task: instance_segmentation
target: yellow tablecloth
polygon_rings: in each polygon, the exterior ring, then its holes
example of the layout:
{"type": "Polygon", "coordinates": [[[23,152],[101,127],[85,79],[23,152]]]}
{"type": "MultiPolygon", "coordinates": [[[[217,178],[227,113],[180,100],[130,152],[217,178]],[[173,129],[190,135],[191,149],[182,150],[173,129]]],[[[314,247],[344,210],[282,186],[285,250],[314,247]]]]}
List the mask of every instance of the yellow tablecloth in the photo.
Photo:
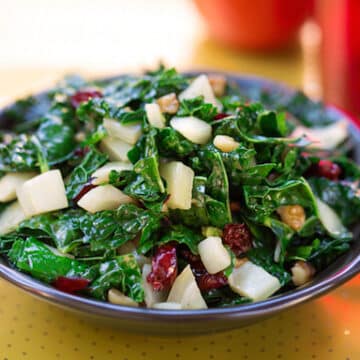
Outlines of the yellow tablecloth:
{"type": "Polygon", "coordinates": [[[360,358],[359,335],[360,331],[359,312],[360,279],[359,277],[336,291],[315,301],[297,307],[265,321],[242,329],[213,335],[186,337],[158,337],[132,334],[87,322],[71,313],[39,301],[3,281],[0,281],[0,358],[12,360],[23,359],[88,359],[151,360],[190,359],[203,360],[207,359],[230,360],[286,359],[297,360],[313,359],[326,360],[356,360],[360,358]]]}
{"type": "MultiPolygon", "coordinates": [[[[297,86],[312,90],[316,84],[310,83],[318,78],[310,58],[314,51],[314,37],[310,34],[310,47],[304,60],[300,48],[269,55],[240,54],[224,48],[208,39],[205,34],[203,25],[195,13],[190,0],[131,0],[93,0],[55,0],[50,2],[46,0],[4,0],[0,12],[0,103],[27,92],[45,87],[64,73],[80,69],[93,75],[97,75],[136,70],[153,65],[160,59],[181,69],[210,68],[267,76],[297,86]]],[[[0,360],[35,359],[101,359],[137,360],[204,359],[232,360],[237,359],[280,359],[305,360],[310,359],[331,360],[360,359],[359,322],[360,276],[330,294],[292,309],[270,319],[246,328],[214,335],[172,338],[135,335],[87,322],[70,313],[35,299],[0,279],[0,360]]]]}

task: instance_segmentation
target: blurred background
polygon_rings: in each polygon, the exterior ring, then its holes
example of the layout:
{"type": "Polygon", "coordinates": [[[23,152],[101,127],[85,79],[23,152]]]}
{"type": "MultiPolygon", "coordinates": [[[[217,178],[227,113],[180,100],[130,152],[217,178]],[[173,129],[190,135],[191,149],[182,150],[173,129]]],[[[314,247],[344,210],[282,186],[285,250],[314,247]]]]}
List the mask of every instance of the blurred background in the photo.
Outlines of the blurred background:
{"type": "Polygon", "coordinates": [[[359,28],[356,24],[360,22],[360,0],[195,0],[50,0],[0,0],[0,100],[4,102],[15,96],[47,86],[65,73],[78,72],[97,76],[132,71],[138,72],[145,68],[154,67],[160,61],[180,69],[211,68],[265,76],[302,88],[310,95],[334,101],[350,110],[359,112],[360,74],[360,39],[359,28]],[[321,48],[321,29],[324,48],[321,48]]]}

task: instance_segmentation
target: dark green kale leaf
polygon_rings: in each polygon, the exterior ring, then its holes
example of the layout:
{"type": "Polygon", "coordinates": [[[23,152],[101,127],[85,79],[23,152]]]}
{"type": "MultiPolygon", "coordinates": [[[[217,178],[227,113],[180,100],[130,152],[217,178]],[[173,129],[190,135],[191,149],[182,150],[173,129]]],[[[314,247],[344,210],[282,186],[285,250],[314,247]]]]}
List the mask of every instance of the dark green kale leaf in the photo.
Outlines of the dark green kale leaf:
{"type": "Polygon", "coordinates": [[[252,302],[252,300],[248,298],[239,295],[234,292],[227,286],[215,289],[202,293],[204,299],[207,304],[209,308],[216,307],[229,307],[252,302]]]}
{"type": "Polygon", "coordinates": [[[80,228],[80,221],[87,213],[81,209],[77,209],[38,215],[28,219],[20,223],[17,233],[20,236],[24,237],[33,236],[47,243],[55,245],[57,249],[63,253],[67,253],[72,251],[78,246],[83,243],[83,234],[80,228]]]}
{"type": "Polygon", "coordinates": [[[166,157],[174,157],[179,159],[183,159],[191,154],[196,150],[198,146],[185,138],[178,132],[172,128],[168,127],[160,130],[157,135],[156,140],[158,147],[160,155],[166,157]]]}
{"type": "Polygon", "coordinates": [[[126,242],[135,238],[145,227],[148,223],[156,215],[151,212],[140,208],[132,204],[122,204],[117,210],[111,211],[110,210],[98,212],[94,214],[86,213],[80,220],[80,228],[84,235],[83,242],[90,243],[92,251],[104,251],[117,248],[126,242]]]}
{"type": "Polygon", "coordinates": [[[8,254],[8,253],[11,249],[15,241],[19,240],[23,240],[22,239],[16,232],[12,232],[14,233],[11,233],[3,235],[0,236],[0,254],[8,254]]]}
{"type": "Polygon", "coordinates": [[[216,200],[220,201],[224,204],[226,211],[225,218],[219,219],[218,224],[214,224],[215,226],[222,227],[227,223],[232,223],[231,217],[229,195],[229,186],[227,174],[221,157],[219,153],[206,152],[205,158],[211,161],[212,169],[207,181],[207,193],[216,200]],[[223,225],[219,225],[220,222],[223,225]]]}
{"type": "Polygon", "coordinates": [[[297,180],[290,180],[281,185],[276,187],[272,187],[260,185],[251,186],[247,185],[243,187],[245,202],[252,216],[262,222],[264,218],[272,214],[279,206],[286,205],[297,204],[302,206],[310,211],[314,213],[316,208],[313,195],[310,187],[304,179],[297,180]]]}
{"type": "Polygon", "coordinates": [[[310,242],[307,242],[303,245],[299,245],[299,241],[294,241],[294,243],[289,246],[287,250],[286,259],[287,262],[296,261],[296,260],[307,261],[310,256],[312,252],[316,251],[319,247],[321,242],[320,242],[319,238],[316,238],[310,242]]]}
{"type": "Polygon", "coordinates": [[[359,221],[360,215],[360,191],[358,183],[354,183],[339,181],[332,181],[323,177],[309,178],[308,181],[315,195],[321,200],[330,206],[338,215],[345,226],[352,225],[359,221]]]}
{"type": "Polygon", "coordinates": [[[194,231],[183,225],[179,224],[177,225],[172,225],[166,233],[159,239],[158,244],[159,245],[174,241],[180,244],[183,244],[187,246],[193,254],[198,254],[198,243],[204,238],[201,234],[194,231]]]}
{"type": "Polygon", "coordinates": [[[229,183],[225,167],[219,152],[215,152],[210,149],[205,148],[198,151],[198,157],[191,159],[193,167],[194,168],[198,167],[201,173],[208,175],[206,183],[206,194],[205,198],[206,208],[209,218],[209,224],[221,228],[226,224],[232,222],[232,218],[230,209],[229,192],[229,183]]]}
{"type": "Polygon", "coordinates": [[[101,166],[108,160],[108,155],[101,153],[94,148],[91,148],[89,152],[85,156],[82,162],[77,166],[75,168],[70,175],[70,177],[66,184],[66,193],[69,201],[73,200],[80,192],[83,187],[89,180],[92,173],[101,166]]]}
{"type": "Polygon", "coordinates": [[[149,103],[162,96],[173,92],[177,94],[188,86],[188,81],[186,77],[180,74],[174,69],[166,69],[161,65],[157,71],[149,72],[140,77],[136,76],[131,76],[123,77],[117,81],[115,81],[104,88],[104,94],[107,99],[111,99],[114,108],[122,108],[126,106],[131,106],[132,109],[139,109],[143,103],[149,103]]]}
{"type": "Polygon", "coordinates": [[[97,126],[96,129],[91,132],[85,138],[83,142],[82,140],[81,146],[84,147],[89,146],[93,146],[97,144],[107,136],[107,132],[103,124],[101,124],[97,126]]]}
{"type": "Polygon", "coordinates": [[[214,117],[218,112],[216,107],[212,104],[204,102],[204,96],[200,96],[190,99],[185,99],[180,102],[180,106],[176,116],[184,117],[187,116],[194,116],[203,120],[207,122],[212,122],[214,119],[214,117]]]}
{"type": "Polygon", "coordinates": [[[294,234],[294,230],[287,225],[283,222],[271,217],[265,218],[264,225],[269,227],[274,234],[278,242],[278,247],[280,245],[279,252],[276,256],[276,260],[279,264],[283,264],[284,262],[287,249],[294,234]]]}
{"type": "MultiPolygon", "coordinates": [[[[198,151],[197,156],[190,159],[190,166],[198,173],[205,176],[206,180],[205,187],[201,185],[196,189],[201,190],[205,189],[205,193],[203,196],[199,191],[195,196],[200,195],[198,201],[194,203],[188,214],[190,215],[190,219],[198,213],[199,208],[204,208],[204,202],[208,220],[206,224],[205,223],[205,210],[201,210],[202,215],[202,219],[195,222],[195,224],[202,225],[210,225],[221,228],[226,224],[232,222],[232,218],[230,209],[229,192],[229,182],[223,161],[219,152],[217,151],[212,151],[212,146],[206,147],[198,151]]],[[[187,211],[182,212],[177,212],[178,216],[187,218],[187,211]]]]}
{"type": "MultiPolygon", "coordinates": [[[[67,253],[72,253],[86,260],[86,258],[101,257],[116,250],[120,246],[128,241],[134,239],[139,233],[141,236],[141,241],[145,242],[160,226],[162,215],[151,211],[142,209],[132,204],[124,204],[115,210],[100,211],[93,214],[86,212],[82,209],[70,210],[39,215],[26,220],[20,224],[18,230],[13,236],[25,238],[29,236],[34,236],[47,243],[55,245],[60,252],[67,253]]],[[[4,239],[4,247],[7,240],[8,239],[4,239]]],[[[0,237],[0,244],[2,240],[0,237]]]]}
{"type": "Polygon", "coordinates": [[[136,174],[134,171],[130,170],[123,170],[121,171],[111,170],[109,176],[109,184],[119,188],[123,188],[128,185],[136,179],[136,174]]]}
{"type": "MultiPolygon", "coordinates": [[[[166,196],[165,192],[165,188],[159,172],[159,159],[158,152],[155,140],[156,131],[152,130],[151,132],[143,136],[143,137],[139,142],[140,144],[137,148],[139,158],[135,164],[133,170],[137,175],[136,179],[125,187],[124,192],[130,196],[140,200],[145,203],[163,202],[166,196]]],[[[132,153],[131,157],[133,157],[132,153]]]]}
{"type": "Polygon", "coordinates": [[[134,300],[139,303],[144,301],[145,294],[142,285],[141,270],[132,253],[127,255],[119,256],[109,261],[94,266],[98,273],[96,278],[91,285],[90,290],[91,295],[97,299],[106,300],[107,298],[107,292],[112,288],[116,288],[134,300]]]}
{"type": "Polygon", "coordinates": [[[210,223],[209,216],[206,206],[206,200],[209,200],[209,197],[205,194],[206,188],[207,178],[205,177],[195,176],[193,182],[192,197],[192,201],[191,208],[187,210],[183,210],[177,209],[170,210],[171,219],[177,223],[182,223],[190,227],[199,227],[208,225],[210,223]]]}
{"type": "Polygon", "coordinates": [[[25,241],[20,239],[15,241],[8,255],[10,260],[16,267],[22,271],[29,273],[34,277],[45,282],[50,283],[57,279],[59,276],[70,277],[78,277],[90,279],[92,278],[92,273],[87,265],[83,263],[65,256],[61,256],[57,254],[45,244],[33,237],[29,237],[25,241]]]}
{"type": "Polygon", "coordinates": [[[290,144],[282,143],[278,144],[256,144],[255,147],[257,153],[256,158],[257,163],[272,163],[275,165],[270,176],[266,179],[266,183],[272,186],[280,185],[289,180],[299,179],[304,174],[311,164],[310,159],[301,155],[303,149],[300,147],[294,147],[290,144]]]}
{"type": "Polygon", "coordinates": [[[31,96],[21,99],[17,100],[14,104],[6,108],[1,112],[0,117],[0,123],[3,128],[10,129],[18,133],[29,131],[36,129],[40,122],[43,115],[49,111],[51,104],[50,94],[44,93],[35,97],[31,96]]]}
{"type": "Polygon", "coordinates": [[[255,134],[259,132],[259,128],[258,119],[259,115],[264,112],[263,105],[255,102],[256,103],[244,104],[238,109],[236,115],[236,119],[237,125],[240,131],[245,134],[255,134]]]}
{"type": "Polygon", "coordinates": [[[65,121],[66,114],[61,112],[56,108],[38,121],[39,128],[32,134],[24,134],[15,136],[9,144],[0,143],[0,170],[8,172],[15,171],[25,171],[41,169],[42,171],[47,170],[48,165],[57,165],[62,163],[68,159],[72,154],[76,146],[75,139],[75,133],[73,127],[66,124],[65,121]]]}
{"type": "Polygon", "coordinates": [[[258,114],[258,124],[262,134],[269,137],[285,137],[288,132],[286,121],[285,113],[281,112],[279,113],[272,111],[263,111],[258,114]]]}
{"type": "Polygon", "coordinates": [[[163,201],[165,198],[165,191],[164,186],[159,173],[158,162],[155,156],[152,156],[144,159],[140,159],[135,165],[134,168],[134,172],[138,174],[135,180],[126,186],[123,192],[132,197],[140,200],[147,204],[147,202],[151,203],[159,201],[163,201]]]}
{"type": "Polygon", "coordinates": [[[319,241],[314,242],[312,246],[310,255],[307,256],[307,261],[309,261],[315,266],[317,270],[320,270],[331,264],[333,261],[350,248],[350,240],[339,239],[335,239],[324,238],[320,239],[316,239],[319,241]]]}
{"type": "Polygon", "coordinates": [[[173,92],[177,94],[183,90],[189,85],[189,81],[184,75],[180,74],[173,68],[166,69],[163,65],[160,65],[158,69],[154,71],[147,72],[145,76],[146,79],[149,79],[150,83],[150,89],[146,97],[148,99],[154,97],[156,98],[173,92]]]}
{"type": "Polygon", "coordinates": [[[78,120],[84,123],[90,123],[96,126],[102,123],[104,117],[108,115],[110,111],[110,107],[109,103],[102,98],[93,98],[86,102],[82,102],[77,108],[76,111],[76,116],[78,120]]]}
{"type": "Polygon", "coordinates": [[[258,144],[262,145],[281,144],[293,144],[299,147],[306,146],[309,142],[303,138],[298,139],[286,137],[271,137],[260,135],[260,130],[257,124],[257,117],[262,112],[258,111],[249,112],[250,115],[245,116],[242,114],[237,114],[223,119],[214,123],[215,129],[215,135],[227,135],[232,137],[239,142],[249,143],[254,145],[258,144]]]}
{"type": "Polygon", "coordinates": [[[231,182],[232,186],[239,185],[258,185],[262,183],[267,183],[267,177],[276,166],[276,163],[266,163],[257,165],[244,169],[240,171],[233,171],[232,173],[231,182]]]}
{"type": "Polygon", "coordinates": [[[34,170],[38,168],[38,148],[32,140],[32,136],[22,135],[17,136],[8,144],[0,143],[0,170],[5,172],[20,171],[25,171],[34,170]]]}
{"type": "MultiPolygon", "coordinates": [[[[247,169],[255,165],[255,156],[256,152],[250,145],[248,148],[248,144],[240,143],[238,147],[234,150],[229,152],[220,152],[223,161],[230,179],[233,181],[235,181],[238,172],[244,169],[247,169]]],[[[213,151],[219,151],[214,146],[213,151]]]]}
{"type": "Polygon", "coordinates": [[[325,230],[318,217],[316,216],[309,216],[311,217],[307,218],[301,229],[297,232],[300,237],[306,238],[311,237],[317,234],[318,235],[323,235],[325,234],[325,230]]]}
{"type": "MultiPolygon", "coordinates": [[[[298,91],[288,100],[282,102],[283,106],[282,107],[291,113],[307,127],[316,127],[325,126],[331,124],[334,120],[327,110],[322,102],[313,101],[309,98],[302,92],[298,91]]],[[[276,106],[279,107],[279,105],[276,106]]]]}
{"type": "Polygon", "coordinates": [[[75,133],[73,128],[61,122],[59,118],[57,120],[52,114],[52,116],[43,120],[40,126],[36,132],[36,135],[40,143],[44,150],[47,161],[50,165],[55,165],[63,162],[69,158],[72,154],[74,150],[76,145],[75,138],[75,133]]]}

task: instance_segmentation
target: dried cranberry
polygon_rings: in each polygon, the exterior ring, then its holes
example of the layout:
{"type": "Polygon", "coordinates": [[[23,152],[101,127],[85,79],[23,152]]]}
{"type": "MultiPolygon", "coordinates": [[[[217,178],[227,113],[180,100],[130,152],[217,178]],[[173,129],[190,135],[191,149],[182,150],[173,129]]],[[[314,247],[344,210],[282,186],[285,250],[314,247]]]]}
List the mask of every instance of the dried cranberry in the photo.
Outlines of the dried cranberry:
{"type": "Polygon", "coordinates": [[[342,171],[341,167],[337,164],[329,160],[320,160],[317,164],[311,167],[309,171],[309,174],[313,176],[324,177],[330,180],[336,181],[339,180],[340,174],[341,176],[342,171]]]}
{"type": "Polygon", "coordinates": [[[208,291],[210,290],[219,288],[227,285],[228,283],[227,277],[221,272],[214,274],[210,274],[206,272],[202,275],[198,277],[196,277],[196,279],[198,286],[201,291],[208,291]]]}
{"type": "Polygon", "coordinates": [[[80,191],[73,199],[73,200],[76,204],[84,195],[97,186],[91,183],[86,183],[80,191]]]}
{"type": "Polygon", "coordinates": [[[194,255],[190,250],[186,249],[181,249],[180,248],[179,253],[185,260],[191,264],[198,263],[196,262],[201,262],[200,256],[198,255],[194,255]]]}
{"type": "Polygon", "coordinates": [[[152,259],[152,269],[151,273],[147,276],[147,280],[152,286],[155,291],[167,290],[171,287],[174,282],[177,275],[177,261],[176,248],[175,244],[167,243],[169,244],[162,245],[158,247],[155,254],[152,259]]]}
{"type": "Polygon", "coordinates": [[[226,224],[223,231],[223,239],[224,243],[228,245],[234,253],[237,256],[249,250],[252,246],[252,239],[250,231],[247,226],[243,223],[239,224],[226,224]]]}
{"type": "Polygon", "coordinates": [[[218,114],[214,116],[214,120],[220,120],[224,118],[229,116],[229,114],[223,113],[218,113],[218,114]]]}
{"type": "Polygon", "coordinates": [[[190,264],[191,267],[199,288],[202,291],[207,291],[225,286],[228,282],[227,278],[222,271],[215,274],[209,274],[201,261],[198,261],[190,264]]]}
{"type": "Polygon", "coordinates": [[[59,276],[53,283],[53,286],[58,289],[64,292],[69,293],[74,293],[78,291],[83,290],[90,284],[90,280],[83,278],[71,278],[59,276]]]}
{"type": "Polygon", "coordinates": [[[227,277],[221,272],[214,274],[209,274],[203,264],[201,260],[199,255],[195,255],[187,249],[180,249],[179,253],[184,259],[188,261],[190,265],[200,290],[204,291],[208,291],[212,289],[216,289],[227,285],[227,277]]]}
{"type": "Polygon", "coordinates": [[[76,149],[74,152],[75,157],[81,158],[85,156],[90,150],[91,149],[87,146],[83,147],[81,147],[76,149]]]}
{"type": "Polygon", "coordinates": [[[100,98],[102,97],[102,93],[100,91],[94,90],[86,90],[82,91],[79,91],[70,97],[70,101],[73,107],[77,108],[81,103],[86,102],[93,98],[100,98]]]}

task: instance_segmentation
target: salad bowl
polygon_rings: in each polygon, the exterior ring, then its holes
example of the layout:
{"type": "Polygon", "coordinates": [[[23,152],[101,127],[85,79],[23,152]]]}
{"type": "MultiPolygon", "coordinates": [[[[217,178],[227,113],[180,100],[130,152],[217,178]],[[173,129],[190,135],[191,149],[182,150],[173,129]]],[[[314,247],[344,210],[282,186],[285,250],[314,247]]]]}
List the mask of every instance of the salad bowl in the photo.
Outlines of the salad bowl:
{"type": "MultiPolygon", "coordinates": [[[[9,264],[6,258],[0,257],[0,276],[7,281],[28,293],[40,299],[73,312],[80,316],[126,330],[151,334],[198,334],[228,330],[248,325],[274,315],[280,312],[320,296],[339,286],[357,274],[360,270],[360,244],[358,231],[355,227],[354,232],[355,241],[351,243],[350,249],[339,257],[327,267],[318,273],[311,282],[299,287],[274,296],[268,299],[251,303],[245,303],[237,306],[199,310],[178,311],[162,309],[148,309],[140,307],[133,307],[113,304],[67,293],[45,284],[17,270],[9,264]]],[[[282,84],[262,78],[232,74],[223,74],[231,82],[237,85],[249,98],[257,100],[256,97],[260,90],[266,89],[267,92],[285,98],[293,95],[295,91],[282,84]]],[[[353,146],[352,155],[356,162],[360,162],[360,131],[354,118],[336,107],[330,105],[325,108],[326,113],[335,121],[341,120],[346,121],[349,131],[349,135],[353,146]]],[[[7,127],[5,113],[9,108],[0,111],[0,127],[7,127]]],[[[38,98],[45,98],[45,94],[38,94],[38,98]]],[[[199,73],[190,73],[194,76],[199,73]]],[[[204,73],[212,73],[208,71],[204,73]]]]}

